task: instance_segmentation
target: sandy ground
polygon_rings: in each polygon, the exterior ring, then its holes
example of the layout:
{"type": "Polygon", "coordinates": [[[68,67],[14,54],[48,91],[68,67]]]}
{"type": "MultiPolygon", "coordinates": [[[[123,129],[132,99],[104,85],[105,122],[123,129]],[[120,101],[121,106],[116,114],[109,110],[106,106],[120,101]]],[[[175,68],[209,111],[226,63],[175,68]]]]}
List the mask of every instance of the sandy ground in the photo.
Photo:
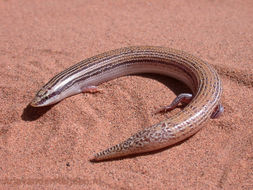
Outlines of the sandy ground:
{"type": "Polygon", "coordinates": [[[85,1],[81,0],[73,1],[48,0],[26,1],[2,0],[0,4],[0,155],[0,189],[44,189],[204,189],[253,189],[253,18],[252,14],[253,0],[241,1],[237,0],[213,1],[196,0],[152,1],[85,1]],[[34,109],[28,106],[38,89],[57,73],[79,61],[105,51],[131,45],[149,45],[170,47],[183,50],[199,57],[213,65],[218,71],[222,79],[224,91],[222,101],[226,111],[220,119],[206,121],[202,130],[192,137],[182,143],[159,152],[125,159],[99,163],[92,163],[87,160],[92,154],[124,140],[134,133],[176,113],[179,109],[166,114],[153,116],[152,112],[157,108],[171,102],[178,93],[188,91],[184,85],[172,79],[154,75],[143,75],[122,77],[100,85],[104,93],[90,94],[82,94],[71,97],[50,108],[34,109]]]}

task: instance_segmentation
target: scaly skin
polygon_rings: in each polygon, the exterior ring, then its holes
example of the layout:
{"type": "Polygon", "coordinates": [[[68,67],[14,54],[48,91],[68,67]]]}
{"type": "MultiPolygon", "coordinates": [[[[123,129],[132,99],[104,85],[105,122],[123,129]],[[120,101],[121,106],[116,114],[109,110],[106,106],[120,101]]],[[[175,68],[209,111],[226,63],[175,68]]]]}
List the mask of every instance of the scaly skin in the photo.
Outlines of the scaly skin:
{"type": "MultiPolygon", "coordinates": [[[[215,70],[208,64],[200,59],[181,51],[168,48],[145,46],[139,47],[127,47],[111,51],[86,59],[60,73],[51,79],[37,94],[31,104],[34,107],[46,106],[60,101],[65,98],[90,89],[95,89],[95,86],[103,82],[125,75],[137,73],[156,73],[173,77],[185,83],[189,86],[193,93],[192,98],[184,99],[192,96],[190,95],[181,95],[178,100],[174,101],[178,103],[187,100],[189,103],[183,110],[170,118],[143,130],[135,134],[125,141],[110,148],[94,155],[90,161],[98,161],[120,157],[145,152],[147,152],[160,149],[176,143],[196,133],[204,125],[199,125],[211,116],[214,117],[220,114],[216,114],[222,112],[223,108],[219,103],[222,91],[221,81],[215,70]]],[[[173,104],[168,108],[173,108],[177,105],[173,104]]]]}

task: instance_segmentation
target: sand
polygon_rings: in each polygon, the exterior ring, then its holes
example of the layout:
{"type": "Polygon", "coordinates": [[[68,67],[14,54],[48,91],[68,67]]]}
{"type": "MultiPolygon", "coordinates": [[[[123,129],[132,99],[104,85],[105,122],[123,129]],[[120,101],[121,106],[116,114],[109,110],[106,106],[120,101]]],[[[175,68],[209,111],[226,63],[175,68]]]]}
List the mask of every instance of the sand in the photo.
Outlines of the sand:
{"type": "Polygon", "coordinates": [[[50,0],[26,1],[2,0],[0,4],[0,152],[0,189],[83,189],[253,189],[253,30],[253,0],[200,1],[196,0],[154,1],[71,1],[50,0]],[[153,111],[161,106],[168,105],[178,93],[190,91],[184,85],[170,78],[154,75],[139,75],[122,77],[100,85],[102,93],[90,94],[80,94],[69,98],[50,108],[35,109],[28,106],[37,91],[55,74],[84,59],[102,52],[122,47],[135,45],[144,45],[163,46],[183,50],[201,58],[214,66],[220,74],[223,84],[222,103],[226,110],[220,119],[207,121],[196,135],[179,144],[155,153],[107,162],[91,163],[88,159],[95,153],[122,141],[138,131],[169,117],[181,109],[160,115],[152,115],[153,111]]]}

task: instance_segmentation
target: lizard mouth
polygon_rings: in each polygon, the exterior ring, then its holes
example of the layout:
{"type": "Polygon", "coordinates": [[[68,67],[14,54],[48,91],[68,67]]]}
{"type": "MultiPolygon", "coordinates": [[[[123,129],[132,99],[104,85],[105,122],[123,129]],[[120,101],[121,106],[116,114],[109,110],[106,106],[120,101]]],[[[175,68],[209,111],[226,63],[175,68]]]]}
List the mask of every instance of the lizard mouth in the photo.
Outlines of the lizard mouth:
{"type": "Polygon", "coordinates": [[[41,102],[41,99],[37,97],[35,97],[30,103],[31,106],[34,107],[41,107],[42,106],[40,102],[41,102]]]}

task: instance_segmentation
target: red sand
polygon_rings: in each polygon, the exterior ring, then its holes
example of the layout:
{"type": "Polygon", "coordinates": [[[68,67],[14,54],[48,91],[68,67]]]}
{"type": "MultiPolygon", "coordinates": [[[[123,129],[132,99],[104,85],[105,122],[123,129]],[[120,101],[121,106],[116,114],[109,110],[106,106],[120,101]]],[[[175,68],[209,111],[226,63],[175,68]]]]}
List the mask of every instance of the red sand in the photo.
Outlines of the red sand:
{"type": "Polygon", "coordinates": [[[253,0],[237,1],[198,1],[134,1],[50,1],[25,1],[3,0],[0,4],[0,127],[0,177],[1,189],[22,187],[32,189],[56,188],[55,189],[223,189],[253,189],[253,48],[253,0]],[[178,109],[168,114],[152,116],[152,112],[157,108],[170,103],[177,93],[186,91],[183,85],[174,80],[163,77],[149,75],[123,77],[101,85],[102,94],[82,94],[71,97],[50,108],[32,109],[27,106],[39,88],[57,73],[81,60],[105,51],[131,45],[153,45],[169,47],[183,50],[200,57],[215,66],[222,78],[224,90],[222,102],[226,110],[222,117],[216,120],[209,120],[199,133],[180,144],[156,153],[114,161],[91,164],[88,159],[91,155],[123,140],[139,130],[149,126],[175,113],[178,109]]]}

